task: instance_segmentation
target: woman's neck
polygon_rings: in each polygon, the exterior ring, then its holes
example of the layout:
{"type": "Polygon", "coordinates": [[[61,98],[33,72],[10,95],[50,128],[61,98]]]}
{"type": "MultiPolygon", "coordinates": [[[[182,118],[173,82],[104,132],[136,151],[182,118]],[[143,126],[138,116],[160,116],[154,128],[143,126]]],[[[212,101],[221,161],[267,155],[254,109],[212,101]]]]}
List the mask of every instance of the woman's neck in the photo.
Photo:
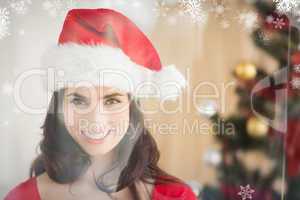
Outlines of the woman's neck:
{"type": "MultiPolygon", "coordinates": [[[[40,192],[40,196],[43,197],[49,195],[51,196],[59,194],[68,195],[71,193],[77,197],[98,196],[102,199],[106,199],[107,195],[96,186],[95,180],[110,169],[118,158],[113,151],[107,154],[95,156],[91,157],[91,164],[88,168],[85,173],[81,175],[78,179],[70,184],[58,184],[50,179],[46,173],[38,177],[38,187],[40,192]],[[53,192],[51,192],[49,188],[53,188],[53,192]]],[[[118,199],[132,199],[128,187],[116,192],[112,192],[110,195],[118,199]]],[[[114,170],[113,174],[109,174],[118,178],[115,180],[118,180],[120,173],[122,169],[114,170]]]]}
{"type": "Polygon", "coordinates": [[[90,186],[96,187],[95,180],[106,172],[110,170],[113,165],[116,161],[117,156],[116,155],[115,151],[111,151],[111,152],[101,155],[91,156],[90,161],[91,159],[91,163],[90,165],[86,171],[76,182],[78,182],[89,185],[90,186]]]}

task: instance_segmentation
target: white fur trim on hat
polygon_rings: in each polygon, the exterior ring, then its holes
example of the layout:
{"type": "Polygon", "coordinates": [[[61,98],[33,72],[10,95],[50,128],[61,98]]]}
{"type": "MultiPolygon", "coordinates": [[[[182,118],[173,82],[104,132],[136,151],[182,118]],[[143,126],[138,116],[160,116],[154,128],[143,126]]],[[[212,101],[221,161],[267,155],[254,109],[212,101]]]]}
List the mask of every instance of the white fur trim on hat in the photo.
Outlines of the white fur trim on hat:
{"type": "Polygon", "coordinates": [[[132,93],[135,97],[154,97],[162,99],[174,100],[180,95],[182,88],[187,87],[187,82],[182,74],[178,71],[174,65],[165,66],[159,71],[155,71],[139,65],[132,61],[121,49],[112,47],[105,45],[96,45],[92,46],[88,45],[81,45],[73,43],[66,44],[61,44],[51,48],[44,53],[41,62],[42,66],[52,70],[54,73],[54,80],[51,81],[47,80],[44,85],[48,90],[57,90],[70,85],[80,86],[82,84],[88,84],[108,86],[117,88],[124,91],[132,93]]]}

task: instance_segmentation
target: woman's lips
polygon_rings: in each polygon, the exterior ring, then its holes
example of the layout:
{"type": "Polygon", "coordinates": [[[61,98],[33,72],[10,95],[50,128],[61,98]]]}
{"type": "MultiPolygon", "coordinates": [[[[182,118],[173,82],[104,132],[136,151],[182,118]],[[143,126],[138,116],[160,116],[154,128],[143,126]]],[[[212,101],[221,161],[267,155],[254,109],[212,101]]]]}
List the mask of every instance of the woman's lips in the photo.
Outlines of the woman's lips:
{"type": "Polygon", "coordinates": [[[111,130],[108,131],[105,135],[100,138],[93,137],[88,134],[86,134],[86,132],[82,130],[80,132],[84,139],[88,142],[94,144],[99,144],[103,142],[104,140],[109,134],[111,130]]]}

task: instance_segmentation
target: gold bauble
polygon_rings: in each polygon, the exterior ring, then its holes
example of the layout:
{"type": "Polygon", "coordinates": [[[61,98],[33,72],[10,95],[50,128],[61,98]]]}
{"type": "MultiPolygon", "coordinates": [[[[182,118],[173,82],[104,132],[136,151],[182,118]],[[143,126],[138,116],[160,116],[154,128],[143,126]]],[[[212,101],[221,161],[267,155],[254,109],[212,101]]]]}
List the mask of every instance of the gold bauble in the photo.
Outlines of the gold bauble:
{"type": "Polygon", "coordinates": [[[243,80],[251,80],[255,78],[257,73],[257,69],[255,65],[251,63],[240,63],[235,69],[235,73],[237,77],[243,80]]]}
{"type": "Polygon", "coordinates": [[[252,137],[255,138],[261,138],[266,136],[268,132],[269,128],[269,127],[265,122],[260,119],[256,117],[250,117],[252,118],[248,119],[246,126],[248,134],[252,137]]]}

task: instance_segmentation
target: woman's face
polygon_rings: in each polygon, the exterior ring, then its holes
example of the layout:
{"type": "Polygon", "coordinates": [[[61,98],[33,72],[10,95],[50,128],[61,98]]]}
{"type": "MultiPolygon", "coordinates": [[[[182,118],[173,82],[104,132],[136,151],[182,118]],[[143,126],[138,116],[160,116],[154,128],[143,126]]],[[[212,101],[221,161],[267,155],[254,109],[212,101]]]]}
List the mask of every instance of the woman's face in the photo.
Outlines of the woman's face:
{"type": "Polygon", "coordinates": [[[96,87],[80,87],[74,88],[70,87],[65,90],[64,94],[63,107],[64,123],[69,133],[74,139],[89,155],[93,156],[110,152],[115,147],[116,147],[124,136],[129,126],[130,113],[129,111],[130,101],[127,94],[111,87],[106,87],[98,86],[96,87]]]}

